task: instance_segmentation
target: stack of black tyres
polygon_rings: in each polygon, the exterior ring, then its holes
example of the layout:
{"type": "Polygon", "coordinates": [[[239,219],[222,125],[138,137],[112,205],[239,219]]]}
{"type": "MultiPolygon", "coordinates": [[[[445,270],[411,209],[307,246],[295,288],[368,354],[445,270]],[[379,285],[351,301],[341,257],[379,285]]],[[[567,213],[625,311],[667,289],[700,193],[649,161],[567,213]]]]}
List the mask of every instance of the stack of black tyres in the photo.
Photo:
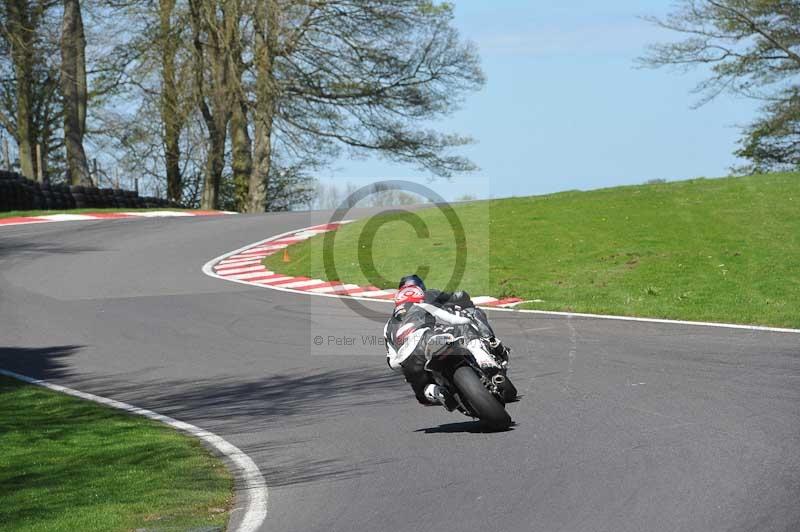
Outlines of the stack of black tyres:
{"type": "Polygon", "coordinates": [[[57,210],[99,208],[127,208],[131,209],[146,208],[178,207],[179,205],[164,199],[151,197],[141,197],[134,191],[106,188],[100,188],[59,184],[43,184],[27,179],[16,173],[0,170],[0,211],[25,210],[57,210]]]}
{"type": "Polygon", "coordinates": [[[81,186],[77,185],[74,185],[69,187],[76,209],[80,209],[87,208],[88,206],[85,193],[86,187],[81,186]]]}

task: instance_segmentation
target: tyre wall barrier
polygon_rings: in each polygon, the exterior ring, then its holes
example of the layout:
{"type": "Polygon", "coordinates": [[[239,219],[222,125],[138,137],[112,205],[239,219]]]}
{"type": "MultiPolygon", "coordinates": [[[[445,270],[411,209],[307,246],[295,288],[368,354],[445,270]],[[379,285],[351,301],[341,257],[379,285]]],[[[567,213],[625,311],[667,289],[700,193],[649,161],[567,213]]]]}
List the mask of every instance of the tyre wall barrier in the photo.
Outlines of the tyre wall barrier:
{"type": "Polygon", "coordinates": [[[135,191],[118,189],[75,186],[60,184],[49,185],[30,180],[16,173],[0,170],[0,212],[19,210],[58,210],[92,208],[122,208],[133,209],[148,208],[181,207],[177,203],[160,198],[138,196],[135,191]]]}

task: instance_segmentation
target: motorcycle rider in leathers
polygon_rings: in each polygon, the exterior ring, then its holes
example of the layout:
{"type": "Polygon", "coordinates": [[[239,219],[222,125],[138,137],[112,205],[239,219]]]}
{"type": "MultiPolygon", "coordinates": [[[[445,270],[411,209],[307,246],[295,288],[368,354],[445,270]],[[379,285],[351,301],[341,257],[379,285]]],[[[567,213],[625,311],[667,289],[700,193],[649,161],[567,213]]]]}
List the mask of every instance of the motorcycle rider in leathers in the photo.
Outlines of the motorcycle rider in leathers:
{"type": "Polygon", "coordinates": [[[489,339],[494,353],[507,361],[509,351],[496,337],[484,312],[475,306],[466,292],[462,291],[450,293],[437,290],[427,290],[423,280],[415,274],[401,278],[398,292],[395,298],[395,308],[384,329],[387,351],[387,362],[392,369],[401,371],[412,388],[417,399],[422,405],[433,405],[440,404],[452,411],[455,407],[455,401],[443,388],[436,384],[431,373],[424,368],[430,354],[444,347],[435,340],[446,327],[441,324],[435,313],[459,310],[473,318],[482,336],[489,339]],[[401,348],[406,341],[415,347],[411,353],[401,348]]]}

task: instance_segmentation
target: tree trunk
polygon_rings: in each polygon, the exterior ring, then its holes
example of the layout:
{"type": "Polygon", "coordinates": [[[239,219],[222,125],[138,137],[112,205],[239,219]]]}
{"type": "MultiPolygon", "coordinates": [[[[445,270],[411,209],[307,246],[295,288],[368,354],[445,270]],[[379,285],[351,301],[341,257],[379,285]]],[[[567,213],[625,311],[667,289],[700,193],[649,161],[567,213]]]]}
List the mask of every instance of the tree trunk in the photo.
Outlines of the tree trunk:
{"type": "Polygon", "coordinates": [[[243,78],[246,68],[243,61],[243,45],[240,24],[242,19],[241,0],[229,0],[228,7],[229,24],[227,28],[226,38],[231,55],[229,64],[231,71],[229,75],[230,92],[233,100],[230,127],[235,210],[239,212],[245,212],[247,208],[249,181],[252,170],[252,143],[249,130],[248,102],[243,82],[243,78]]]}
{"type": "Polygon", "coordinates": [[[218,124],[219,120],[212,120],[210,125],[207,124],[209,131],[208,141],[209,145],[208,149],[201,202],[201,208],[205,209],[214,210],[219,209],[219,190],[224,164],[224,160],[226,133],[224,123],[220,129],[218,124]]]}
{"type": "Polygon", "coordinates": [[[241,101],[234,104],[230,124],[232,148],[232,166],[235,194],[235,209],[239,212],[245,212],[247,208],[249,181],[252,170],[252,144],[248,130],[246,102],[241,101]]]}
{"type": "Polygon", "coordinates": [[[16,139],[18,146],[18,152],[20,164],[20,170],[23,175],[30,179],[34,179],[36,174],[34,151],[35,142],[34,129],[32,117],[32,99],[30,78],[31,72],[26,68],[17,69],[17,124],[16,139]]]}
{"type": "Polygon", "coordinates": [[[75,185],[91,186],[92,183],[83,144],[86,120],[87,89],[85,59],[85,38],[81,15],[80,0],[64,0],[64,9],[61,40],[61,79],[64,121],[64,129],[68,176],[71,183],[75,185]]]}
{"type": "Polygon", "coordinates": [[[276,2],[272,0],[265,0],[256,3],[254,20],[255,28],[256,100],[254,115],[255,133],[255,143],[253,169],[250,176],[247,212],[264,212],[266,207],[266,192],[270,175],[272,156],[272,129],[275,109],[276,87],[273,69],[278,40],[278,15],[276,2]]]}
{"type": "Polygon", "coordinates": [[[35,160],[34,156],[35,136],[33,121],[34,113],[33,109],[34,101],[32,90],[32,81],[34,61],[34,38],[36,34],[36,22],[32,19],[36,16],[27,0],[6,0],[5,5],[8,31],[15,77],[16,103],[16,131],[11,131],[18,146],[21,174],[30,179],[34,179],[36,174],[35,160]]]}
{"type": "Polygon", "coordinates": [[[167,184],[167,196],[169,200],[180,202],[182,198],[183,186],[180,165],[180,138],[183,127],[183,118],[180,110],[175,61],[179,43],[172,26],[172,16],[175,6],[175,0],[160,0],[159,9],[161,60],[161,70],[162,82],[160,98],[161,116],[163,125],[162,140],[164,149],[167,184]]]}
{"type": "Polygon", "coordinates": [[[229,79],[230,55],[227,45],[231,22],[228,6],[225,2],[218,4],[216,0],[190,0],[191,17],[195,55],[194,71],[196,99],[208,132],[208,148],[201,203],[202,209],[219,209],[219,190],[224,166],[225,144],[231,112],[229,79]],[[205,82],[206,74],[208,74],[210,89],[208,96],[205,82]],[[218,13],[221,14],[222,20],[218,21],[218,13]],[[211,19],[214,23],[209,25],[211,19]]]}
{"type": "Polygon", "coordinates": [[[212,78],[214,82],[212,101],[213,111],[203,104],[205,108],[204,116],[208,132],[208,148],[206,170],[201,207],[205,209],[219,209],[219,191],[224,165],[225,147],[227,132],[227,127],[230,117],[230,108],[226,82],[226,61],[223,50],[217,49],[212,58],[212,78]]]}

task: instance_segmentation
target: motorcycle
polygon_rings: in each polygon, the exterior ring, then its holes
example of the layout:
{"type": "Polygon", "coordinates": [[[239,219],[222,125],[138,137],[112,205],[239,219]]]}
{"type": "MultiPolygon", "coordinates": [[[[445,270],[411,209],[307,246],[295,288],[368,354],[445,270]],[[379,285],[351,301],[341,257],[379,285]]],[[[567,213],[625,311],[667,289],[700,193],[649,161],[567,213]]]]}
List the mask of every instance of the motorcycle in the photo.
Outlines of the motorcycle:
{"type": "Polygon", "coordinates": [[[431,372],[437,384],[445,389],[455,401],[455,408],[466,415],[478,419],[491,429],[500,430],[508,428],[513,422],[505,408],[506,404],[517,400],[517,390],[507,375],[508,365],[508,348],[500,349],[500,343],[470,309],[451,308],[445,309],[422,303],[422,307],[437,318],[437,324],[425,347],[427,361],[424,368],[431,372]]]}

